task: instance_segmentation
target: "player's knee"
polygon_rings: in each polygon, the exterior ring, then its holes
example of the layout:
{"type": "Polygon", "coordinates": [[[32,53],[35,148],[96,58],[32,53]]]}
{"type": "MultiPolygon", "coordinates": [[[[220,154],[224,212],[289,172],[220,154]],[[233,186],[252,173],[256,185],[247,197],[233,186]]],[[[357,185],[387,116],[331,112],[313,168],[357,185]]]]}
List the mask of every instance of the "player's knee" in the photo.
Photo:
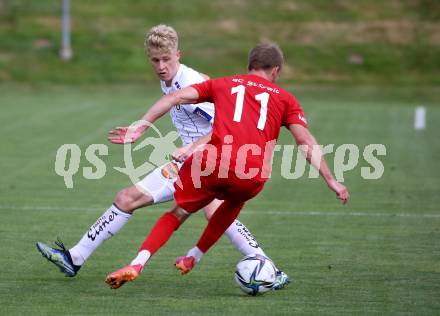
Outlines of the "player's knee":
{"type": "Polygon", "coordinates": [[[169,212],[173,215],[178,219],[180,223],[183,223],[190,215],[191,214],[185,211],[179,207],[177,207],[172,210],[169,212]]]}
{"type": "Polygon", "coordinates": [[[204,208],[204,213],[206,220],[208,220],[209,221],[212,216],[214,212],[214,210],[209,208],[204,208]]]}
{"type": "Polygon", "coordinates": [[[117,193],[115,199],[115,204],[123,211],[127,213],[131,214],[135,211],[136,207],[135,203],[136,199],[135,199],[127,188],[124,188],[117,193]]]}
{"type": "Polygon", "coordinates": [[[222,203],[222,201],[220,200],[214,200],[206,206],[205,205],[204,210],[205,218],[209,221],[215,212],[222,203]]]}

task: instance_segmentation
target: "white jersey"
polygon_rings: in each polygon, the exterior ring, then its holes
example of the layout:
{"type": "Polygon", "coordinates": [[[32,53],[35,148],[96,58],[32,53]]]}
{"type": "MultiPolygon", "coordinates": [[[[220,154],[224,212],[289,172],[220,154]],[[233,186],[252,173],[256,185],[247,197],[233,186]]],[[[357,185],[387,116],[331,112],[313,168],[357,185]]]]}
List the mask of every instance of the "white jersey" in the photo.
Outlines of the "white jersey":
{"type": "MultiPolygon", "coordinates": [[[[183,145],[191,143],[195,141],[199,138],[211,132],[214,115],[214,104],[207,102],[194,104],[183,104],[175,106],[170,110],[171,119],[175,127],[181,138],[183,145]]],[[[161,88],[165,95],[187,87],[193,84],[205,81],[199,72],[182,64],[181,63],[178,70],[172,81],[171,86],[167,87],[164,81],[160,81],[161,88]]]]}

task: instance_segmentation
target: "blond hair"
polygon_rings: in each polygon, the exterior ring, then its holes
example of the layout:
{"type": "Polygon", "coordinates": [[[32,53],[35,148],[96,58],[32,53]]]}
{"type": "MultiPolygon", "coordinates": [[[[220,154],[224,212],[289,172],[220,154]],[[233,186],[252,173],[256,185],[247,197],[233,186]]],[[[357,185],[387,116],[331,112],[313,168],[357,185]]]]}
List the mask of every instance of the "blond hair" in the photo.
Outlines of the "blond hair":
{"type": "Polygon", "coordinates": [[[161,51],[167,53],[174,49],[178,49],[178,37],[177,33],[173,27],[163,24],[152,27],[146,34],[144,43],[145,49],[149,52],[150,49],[157,49],[161,51]]]}

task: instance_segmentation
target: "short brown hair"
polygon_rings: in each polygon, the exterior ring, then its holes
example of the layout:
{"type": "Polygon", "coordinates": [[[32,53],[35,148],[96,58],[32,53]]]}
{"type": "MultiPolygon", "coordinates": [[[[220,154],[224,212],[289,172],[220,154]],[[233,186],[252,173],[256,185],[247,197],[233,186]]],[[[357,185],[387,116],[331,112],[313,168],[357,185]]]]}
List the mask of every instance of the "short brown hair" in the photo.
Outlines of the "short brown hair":
{"type": "Polygon", "coordinates": [[[144,45],[147,50],[154,49],[159,49],[160,51],[167,52],[178,48],[178,37],[177,33],[173,27],[163,24],[159,24],[151,28],[146,34],[145,39],[144,45]]]}
{"type": "Polygon", "coordinates": [[[277,44],[273,43],[260,43],[249,52],[248,63],[248,70],[267,70],[278,66],[281,71],[284,60],[283,54],[281,50],[277,44]]]}

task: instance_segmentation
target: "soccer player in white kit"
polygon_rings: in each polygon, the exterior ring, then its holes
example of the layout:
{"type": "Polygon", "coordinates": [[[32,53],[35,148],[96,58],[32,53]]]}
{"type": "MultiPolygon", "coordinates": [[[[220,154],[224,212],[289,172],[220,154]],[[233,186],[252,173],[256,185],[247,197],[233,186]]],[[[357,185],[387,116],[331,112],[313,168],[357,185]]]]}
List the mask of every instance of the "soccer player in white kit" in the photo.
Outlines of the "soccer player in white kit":
{"type": "MultiPolygon", "coordinates": [[[[134,185],[123,189],[117,193],[114,202],[111,207],[104,212],[74,247],[67,250],[61,241],[54,242],[62,249],[53,248],[41,242],[37,242],[37,249],[50,261],[59,267],[64,274],[69,277],[75,276],[80,268],[91,255],[103,242],[116,234],[127,222],[135,210],[150,205],[173,200],[174,184],[177,178],[178,169],[183,161],[197,145],[209,142],[214,116],[214,105],[208,102],[197,104],[183,104],[172,108],[170,112],[173,123],[184,145],[172,155],[175,159],[167,164],[157,168],[143,179],[134,185]]],[[[149,30],[145,39],[145,47],[152,67],[160,79],[161,89],[165,95],[193,84],[206,81],[208,77],[180,63],[180,52],[178,48],[178,35],[172,27],[164,25],[157,25],[149,30]]],[[[266,255],[250,232],[240,221],[236,220],[226,231],[225,234],[236,248],[244,255],[257,254],[266,255]]],[[[289,283],[289,277],[283,272],[279,271],[274,289],[282,288],[289,283]]],[[[216,200],[204,208],[205,217],[209,220],[222,201],[216,200]]],[[[125,138],[120,143],[131,142],[125,138]]]]}

